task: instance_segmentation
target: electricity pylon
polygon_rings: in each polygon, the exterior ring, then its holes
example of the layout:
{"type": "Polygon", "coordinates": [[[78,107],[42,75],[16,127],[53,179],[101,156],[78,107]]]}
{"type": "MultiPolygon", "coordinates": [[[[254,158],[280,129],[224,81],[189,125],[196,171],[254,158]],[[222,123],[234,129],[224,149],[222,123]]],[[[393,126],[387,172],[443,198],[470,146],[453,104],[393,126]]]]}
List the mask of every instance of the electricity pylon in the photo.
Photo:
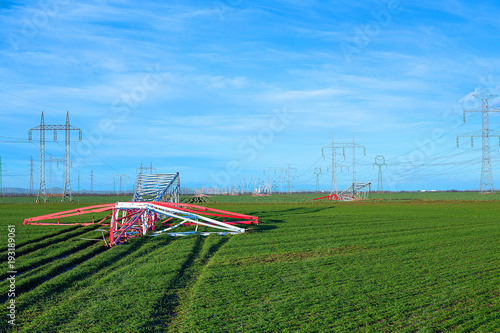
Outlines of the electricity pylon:
{"type": "Polygon", "coordinates": [[[321,168],[318,168],[318,167],[314,169],[314,173],[316,177],[316,192],[319,192],[320,190],[320,185],[319,178],[322,173],[321,168]]]}
{"type": "Polygon", "coordinates": [[[142,174],[144,170],[145,171],[149,171],[150,174],[153,174],[153,169],[156,173],[157,171],[157,169],[152,167],[152,162],[150,162],[150,167],[143,167],[142,161],[141,164],[140,168],[137,168],[136,171],[137,173],[142,174]]]}
{"type": "Polygon", "coordinates": [[[385,157],[382,155],[376,155],[374,164],[372,165],[374,166],[378,166],[379,170],[378,171],[378,175],[377,192],[382,192],[383,190],[383,184],[382,171],[382,167],[385,166],[387,170],[387,165],[385,162],[385,157]]]}
{"type": "Polygon", "coordinates": [[[45,130],[53,130],[54,136],[54,141],[57,141],[57,131],[61,130],[65,132],[65,147],[63,180],[63,191],[62,200],[63,202],[65,197],[69,197],[69,200],[72,201],[70,178],[70,133],[73,129],[79,131],[79,140],[82,141],[82,131],[78,128],[71,126],[69,118],[69,112],[67,112],[66,121],[65,125],[45,125],[44,117],[43,110],[42,112],[40,125],[29,130],[29,140],[32,141],[32,131],[40,131],[40,184],[37,198],[37,202],[42,201],[47,202],[47,196],[45,182],[45,130]]]}
{"type": "Polygon", "coordinates": [[[2,179],[3,175],[3,172],[7,172],[4,170],[2,170],[2,165],[6,165],[5,164],[1,162],[1,156],[0,158],[0,196],[4,197],[3,196],[3,183],[2,179]]]}
{"type": "Polygon", "coordinates": [[[473,147],[473,138],[478,137],[482,138],[482,165],[481,172],[480,193],[494,193],[495,188],[494,187],[493,175],[491,163],[490,150],[490,137],[500,137],[500,132],[490,129],[489,124],[489,113],[496,112],[500,112],[499,108],[489,106],[489,99],[496,97],[496,95],[478,95],[474,94],[472,95],[482,101],[482,105],[480,109],[464,110],[463,114],[464,124],[466,120],[465,116],[466,112],[477,112],[482,114],[482,129],[471,133],[463,134],[457,136],[457,147],[459,147],[459,137],[469,137],[471,140],[471,147],[473,147]]]}
{"type": "Polygon", "coordinates": [[[125,194],[126,194],[126,181],[127,175],[125,174],[118,174],[117,172],[116,177],[115,185],[116,195],[125,194]],[[123,191],[123,180],[125,183],[125,188],[123,191]]]}
{"type": "Polygon", "coordinates": [[[287,174],[288,178],[288,192],[289,194],[292,193],[291,185],[291,181],[297,178],[298,180],[299,176],[295,176],[291,175],[291,171],[294,170],[296,173],[298,169],[290,167],[291,165],[292,164],[288,164],[287,174]]]}
{"type": "MultiPolygon", "coordinates": [[[[280,186],[279,193],[281,193],[282,171],[285,170],[280,167],[270,167],[269,165],[268,170],[268,184],[266,184],[267,191],[266,195],[270,195],[272,194],[271,171],[274,170],[274,174],[276,174],[276,171],[279,170],[280,174],[279,173],[280,181],[280,186]]],[[[266,170],[264,170],[264,175],[266,172],[266,170]]]]}
{"type": "Polygon", "coordinates": [[[28,134],[29,136],[29,140],[32,141],[32,130],[40,130],[40,180],[37,198],[36,202],[43,200],[45,203],[47,200],[47,196],[45,184],[45,132],[46,128],[44,120],[44,115],[42,110],[41,120],[40,125],[34,128],[30,129],[28,134]]]}
{"type": "Polygon", "coordinates": [[[33,175],[34,167],[33,158],[31,155],[30,164],[30,187],[29,194],[32,195],[34,194],[34,188],[33,175]]]}
{"type": "Polygon", "coordinates": [[[353,185],[357,184],[356,179],[356,149],[363,148],[364,152],[364,155],[366,155],[366,149],[365,147],[355,143],[355,138],[353,133],[353,143],[335,143],[333,135],[332,136],[332,144],[322,147],[322,155],[324,159],[326,155],[325,153],[325,149],[331,149],[332,164],[331,167],[332,177],[331,190],[331,194],[338,194],[337,182],[336,175],[336,170],[338,166],[336,159],[336,149],[343,149],[343,156],[345,160],[345,148],[352,148],[353,164],[353,185]]]}
{"type": "Polygon", "coordinates": [[[52,165],[53,163],[57,163],[57,167],[59,167],[59,163],[61,162],[62,163],[66,160],[62,159],[58,159],[54,158],[50,155],[49,154],[49,158],[46,162],[50,163],[49,164],[49,187],[50,195],[53,195],[52,178],[53,173],[52,172],[52,165]]]}

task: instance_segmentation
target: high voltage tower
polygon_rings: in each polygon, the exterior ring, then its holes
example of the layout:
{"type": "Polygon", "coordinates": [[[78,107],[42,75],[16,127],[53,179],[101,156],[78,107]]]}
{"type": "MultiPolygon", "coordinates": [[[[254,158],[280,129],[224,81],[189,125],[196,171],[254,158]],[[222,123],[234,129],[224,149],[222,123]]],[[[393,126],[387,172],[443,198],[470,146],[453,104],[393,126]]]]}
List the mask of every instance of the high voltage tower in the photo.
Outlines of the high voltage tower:
{"type": "Polygon", "coordinates": [[[317,167],[314,169],[314,173],[316,177],[316,192],[319,192],[320,190],[320,185],[319,178],[322,173],[321,167],[317,167]]]}
{"type": "Polygon", "coordinates": [[[378,192],[382,192],[383,190],[383,184],[382,171],[382,167],[385,166],[387,170],[387,165],[385,162],[385,157],[382,155],[376,155],[374,164],[372,165],[374,166],[378,166],[379,170],[378,171],[378,177],[377,190],[378,192]]]}
{"type": "Polygon", "coordinates": [[[121,175],[117,173],[116,175],[115,188],[117,196],[118,195],[121,193],[126,194],[126,178],[127,176],[128,175],[124,174],[121,175]],[[122,193],[123,186],[123,181],[125,184],[125,188],[122,193]],[[116,183],[119,179],[119,185],[117,184],[116,183]]]}
{"type": "MultiPolygon", "coordinates": [[[[269,165],[268,170],[268,183],[266,187],[267,189],[267,193],[265,194],[271,195],[272,193],[271,173],[271,171],[274,171],[274,175],[279,169],[280,175],[279,173],[280,181],[280,186],[279,191],[281,194],[282,186],[282,173],[284,169],[280,167],[270,167],[269,165]]],[[[264,175],[266,172],[266,170],[264,170],[264,175]]]]}
{"type": "Polygon", "coordinates": [[[291,173],[292,170],[296,172],[297,172],[297,169],[291,167],[291,164],[288,164],[287,172],[288,180],[288,193],[292,193],[291,185],[291,181],[300,177],[298,176],[293,176],[291,173]]]}
{"type": "MultiPolygon", "coordinates": [[[[272,194],[272,188],[271,175],[273,170],[275,175],[279,170],[279,193],[282,194],[283,192],[283,183],[285,179],[285,175],[287,175],[286,179],[288,186],[288,193],[292,193],[292,186],[291,181],[300,177],[292,175],[292,171],[296,172],[298,169],[291,167],[291,164],[288,164],[287,168],[277,167],[269,167],[267,172],[268,174],[268,181],[267,194],[270,195],[272,194]]],[[[264,174],[266,174],[266,170],[264,170],[264,174]]]]}
{"type": "Polygon", "coordinates": [[[136,172],[141,174],[145,172],[143,171],[149,171],[149,174],[153,174],[153,170],[154,170],[156,174],[157,170],[157,169],[152,167],[152,162],[150,162],[150,167],[143,167],[142,161],[141,164],[140,168],[138,168],[137,167],[136,172]]]}
{"type": "Polygon", "coordinates": [[[5,164],[1,162],[1,156],[0,158],[0,196],[3,196],[3,181],[2,183],[3,172],[5,172],[5,170],[2,170],[2,165],[6,165],[5,164]]]}
{"type": "Polygon", "coordinates": [[[336,174],[336,169],[341,166],[337,164],[336,157],[336,149],[342,149],[344,160],[345,158],[345,152],[346,148],[352,148],[353,164],[353,192],[355,192],[356,184],[356,149],[362,148],[364,151],[364,155],[366,155],[366,149],[365,147],[355,143],[355,138],[353,133],[353,143],[335,143],[333,135],[332,136],[332,144],[322,147],[322,155],[324,159],[326,155],[324,150],[331,150],[331,163],[332,161],[331,169],[332,175],[331,190],[331,194],[338,194],[338,190],[336,174]]]}
{"type": "Polygon", "coordinates": [[[54,141],[57,141],[57,131],[64,131],[65,135],[65,153],[64,157],[63,188],[62,200],[63,202],[65,197],[69,197],[69,200],[72,201],[72,197],[70,179],[70,134],[73,129],[79,131],[79,140],[82,141],[82,131],[78,128],[71,126],[69,118],[69,112],[67,112],[66,119],[66,123],[63,125],[46,125],[44,119],[44,114],[42,110],[41,120],[40,125],[29,130],[29,140],[32,141],[32,131],[40,131],[40,183],[37,198],[37,202],[42,201],[47,202],[47,197],[45,181],[45,140],[46,136],[45,132],[48,130],[53,130],[54,137],[54,141]]]}
{"type": "Polygon", "coordinates": [[[58,159],[54,158],[50,155],[49,154],[49,158],[46,162],[50,163],[49,164],[49,181],[50,195],[53,195],[52,178],[53,173],[52,171],[52,167],[53,163],[57,163],[57,167],[59,167],[59,163],[64,163],[65,160],[63,159],[58,159]]]}
{"type": "Polygon", "coordinates": [[[33,158],[31,155],[30,164],[30,187],[29,194],[32,195],[34,194],[34,188],[33,175],[34,167],[33,158]]]}
{"type": "Polygon", "coordinates": [[[482,129],[471,133],[463,134],[457,136],[457,147],[459,147],[459,137],[467,137],[471,139],[471,147],[473,147],[473,138],[478,137],[482,138],[482,165],[481,172],[480,193],[494,193],[495,188],[494,187],[493,175],[491,163],[490,150],[490,137],[500,137],[500,132],[490,129],[489,124],[489,113],[496,112],[500,112],[499,108],[489,106],[489,100],[497,95],[476,95],[472,95],[482,101],[482,105],[480,109],[464,110],[463,114],[464,124],[466,120],[465,116],[466,112],[473,112],[482,113],[482,129]]]}

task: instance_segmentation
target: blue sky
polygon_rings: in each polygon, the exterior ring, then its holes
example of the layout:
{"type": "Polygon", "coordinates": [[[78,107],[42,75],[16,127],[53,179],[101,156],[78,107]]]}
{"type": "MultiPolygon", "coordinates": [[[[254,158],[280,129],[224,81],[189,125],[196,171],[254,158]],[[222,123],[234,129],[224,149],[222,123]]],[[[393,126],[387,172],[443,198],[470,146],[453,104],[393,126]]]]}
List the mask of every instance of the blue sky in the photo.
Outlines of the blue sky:
{"type": "MultiPolygon", "coordinates": [[[[27,1],[2,1],[0,7],[0,75],[0,154],[3,165],[3,186],[29,188],[29,160],[32,155],[35,161],[35,189],[39,181],[39,151],[36,131],[32,143],[26,142],[29,129],[38,126],[42,110],[47,124],[64,124],[66,111],[70,112],[71,124],[84,132],[81,144],[75,132],[72,137],[72,189],[76,191],[79,172],[81,189],[90,188],[90,171],[94,173],[94,190],[112,189],[114,174],[128,175],[127,187],[131,187],[141,162],[148,166],[151,161],[158,172],[180,172],[183,186],[242,186],[242,182],[264,181],[268,176],[263,169],[292,167],[294,189],[315,188],[314,168],[322,168],[320,180],[322,190],[330,187],[329,156],[322,158],[322,147],[330,144],[333,133],[336,143],[350,143],[355,133],[357,143],[366,147],[366,156],[358,149],[357,181],[377,183],[377,170],[373,165],[376,155],[383,155],[388,165],[383,170],[385,190],[450,189],[479,189],[481,162],[480,138],[471,149],[465,137],[456,148],[456,135],[481,129],[481,115],[469,114],[464,125],[461,111],[479,106],[472,94],[480,91],[493,94],[500,92],[500,59],[499,55],[500,5],[494,1],[255,1],[242,0],[143,2],[120,0],[76,2],[67,0],[27,1]]],[[[47,133],[47,156],[63,157],[64,133],[53,143],[51,133],[47,133]]],[[[500,184],[500,164],[498,139],[491,139],[493,170],[500,184]]],[[[352,166],[337,175],[340,188],[346,187],[352,179],[352,166]]],[[[54,165],[53,186],[62,186],[62,169],[54,165]]],[[[500,114],[491,114],[490,128],[500,130],[500,114]]],[[[347,150],[345,162],[339,155],[339,163],[351,165],[352,153],[347,150]]],[[[278,184],[279,172],[272,171],[272,182],[278,184]]],[[[490,103],[499,108],[500,99],[495,97],[490,103]]]]}

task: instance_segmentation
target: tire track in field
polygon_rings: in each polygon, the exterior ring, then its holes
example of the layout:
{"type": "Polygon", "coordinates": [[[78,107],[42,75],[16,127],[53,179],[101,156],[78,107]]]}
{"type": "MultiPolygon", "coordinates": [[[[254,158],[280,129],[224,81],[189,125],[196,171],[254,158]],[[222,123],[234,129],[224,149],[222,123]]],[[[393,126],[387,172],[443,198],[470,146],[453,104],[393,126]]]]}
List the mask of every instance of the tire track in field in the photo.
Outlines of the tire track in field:
{"type": "MultiPolygon", "coordinates": [[[[55,261],[66,258],[81,251],[94,244],[95,244],[95,241],[86,241],[75,247],[67,249],[67,250],[60,252],[57,256],[53,257],[46,257],[22,267],[17,268],[16,271],[17,272],[16,277],[21,277],[25,273],[29,271],[37,268],[52,262],[55,261]]],[[[3,281],[7,279],[11,275],[7,273],[0,274],[0,280],[3,281]]]]}
{"type": "MultiPolygon", "coordinates": [[[[25,255],[58,243],[63,242],[81,235],[96,229],[103,226],[95,224],[97,225],[89,227],[78,227],[67,232],[61,234],[51,235],[51,237],[45,237],[42,241],[29,243],[22,246],[20,250],[16,247],[16,260],[25,255]]],[[[0,261],[7,261],[7,252],[0,254],[0,261]]]]}
{"type": "MultiPolygon", "coordinates": [[[[82,288],[87,287],[84,281],[104,271],[108,270],[124,261],[129,260],[129,257],[140,251],[147,240],[144,236],[140,238],[121,246],[127,246],[127,250],[119,252],[111,250],[104,253],[111,254],[104,259],[92,261],[92,265],[88,268],[84,267],[87,261],[83,262],[64,272],[46,281],[38,287],[43,286],[43,289],[35,288],[25,295],[26,297],[20,303],[18,308],[20,313],[37,305],[39,299],[43,299],[52,295],[62,294],[68,289],[72,288],[75,284],[80,283],[82,288]],[[71,274],[70,278],[60,279],[54,282],[53,280],[63,274],[71,274]],[[37,297],[31,297],[34,291],[37,297]]],[[[163,246],[169,243],[169,241],[158,244],[158,246],[163,246]]],[[[95,255],[95,259],[99,259],[99,255],[95,255]]],[[[139,257],[133,259],[136,260],[141,258],[139,257]]]]}
{"type": "MultiPolygon", "coordinates": [[[[40,242],[47,239],[51,238],[67,233],[71,232],[77,229],[81,228],[81,226],[72,226],[72,227],[65,229],[37,238],[27,241],[23,243],[16,243],[16,252],[18,252],[26,246],[32,244],[40,242]]],[[[8,250],[3,250],[1,251],[0,252],[0,256],[4,255],[3,254],[8,252],[8,250]]]]}
{"type": "MultiPolygon", "coordinates": [[[[37,276],[39,272],[35,272],[35,275],[26,278],[16,282],[16,293],[26,293],[34,289],[40,285],[64,273],[93,258],[107,249],[102,245],[98,245],[87,253],[79,257],[72,255],[68,256],[68,260],[47,269],[45,269],[45,265],[37,268],[41,273],[41,276],[37,276]]],[[[7,293],[0,295],[0,304],[6,303],[7,298],[7,293]]],[[[73,254],[81,253],[78,251],[73,254]]]]}
{"type": "Polygon", "coordinates": [[[190,288],[197,281],[203,270],[203,268],[216,253],[230,238],[225,237],[220,240],[209,248],[205,255],[200,255],[205,241],[204,237],[200,237],[197,241],[186,261],[176,276],[172,281],[162,298],[153,306],[153,310],[148,317],[152,319],[145,323],[138,331],[143,332],[158,331],[156,330],[165,331],[171,325],[173,320],[177,317],[180,304],[183,297],[190,288]]]}
{"type": "MultiPolygon", "coordinates": [[[[45,312],[55,309],[65,310],[71,302],[68,303],[68,298],[75,298],[78,306],[78,297],[98,297],[100,290],[95,288],[95,284],[102,285],[102,281],[110,282],[109,276],[121,271],[129,270],[132,266],[146,262],[149,255],[168,246],[172,243],[172,237],[167,237],[152,244],[150,237],[139,237],[138,239],[134,239],[125,244],[115,247],[98,256],[90,262],[79,265],[74,269],[34,290],[25,296],[19,306],[21,319],[25,310],[33,319],[29,321],[20,323],[21,331],[26,332],[51,330],[44,326],[44,330],[36,329],[40,324],[45,323],[45,312]],[[44,308],[45,304],[40,304],[40,299],[52,298],[50,308],[44,308]]],[[[67,324],[74,320],[79,312],[65,312],[60,318],[57,314],[61,311],[55,311],[57,319],[51,323],[55,326],[67,324]]]]}

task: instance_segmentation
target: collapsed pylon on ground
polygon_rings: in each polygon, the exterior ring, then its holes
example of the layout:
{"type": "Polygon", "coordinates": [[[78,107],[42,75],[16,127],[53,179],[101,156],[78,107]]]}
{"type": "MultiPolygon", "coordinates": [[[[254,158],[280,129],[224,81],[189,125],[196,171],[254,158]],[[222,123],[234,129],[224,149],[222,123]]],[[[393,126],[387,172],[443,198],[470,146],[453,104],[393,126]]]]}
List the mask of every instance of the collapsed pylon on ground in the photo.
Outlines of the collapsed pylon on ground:
{"type": "Polygon", "coordinates": [[[371,183],[354,183],[345,190],[338,194],[332,194],[325,196],[312,199],[312,201],[320,200],[339,201],[344,201],[363,200],[368,199],[370,195],[371,191],[371,183]]]}
{"type": "Polygon", "coordinates": [[[179,173],[155,174],[142,174],[142,173],[137,176],[135,187],[135,192],[133,198],[133,202],[179,202],[180,192],[180,178],[179,173]]]}
{"type": "Polygon", "coordinates": [[[122,244],[129,239],[145,235],[149,232],[154,236],[165,234],[172,236],[184,236],[198,234],[204,236],[216,233],[220,235],[244,233],[246,229],[234,226],[238,224],[258,224],[258,217],[209,208],[190,204],[162,202],[120,202],[113,204],[92,206],[25,219],[23,224],[40,225],[80,225],[105,224],[109,223],[110,227],[109,241],[110,246],[122,244]],[[79,215],[92,214],[92,220],[88,222],[78,222],[70,221],[61,223],[61,219],[79,215]],[[111,212],[110,214],[96,222],[94,214],[103,212],[111,212]],[[194,230],[182,230],[178,232],[171,232],[174,228],[194,226],[194,230]],[[164,229],[154,231],[158,227],[167,227],[164,229]],[[217,231],[208,231],[215,228],[217,231]]]}

